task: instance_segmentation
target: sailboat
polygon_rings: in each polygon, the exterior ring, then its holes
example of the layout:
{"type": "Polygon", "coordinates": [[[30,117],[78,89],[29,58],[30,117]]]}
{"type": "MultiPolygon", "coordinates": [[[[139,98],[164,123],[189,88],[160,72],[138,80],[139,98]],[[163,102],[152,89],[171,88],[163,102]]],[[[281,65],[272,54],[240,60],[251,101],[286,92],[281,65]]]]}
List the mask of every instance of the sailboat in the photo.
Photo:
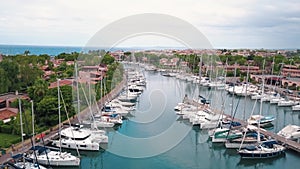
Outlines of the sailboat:
{"type": "MultiPolygon", "coordinates": [[[[8,163],[8,165],[14,168],[27,169],[45,169],[47,168],[43,166],[31,159],[29,158],[24,157],[24,154],[17,154],[12,156],[13,160],[14,158],[15,163],[8,163]]],[[[21,130],[22,146],[22,150],[25,150],[23,149],[24,147],[23,130],[22,114],[21,105],[21,101],[19,97],[18,102],[19,100],[19,104],[20,122],[21,130]]]]}
{"type": "MultiPolygon", "coordinates": [[[[239,127],[235,129],[233,129],[234,124],[231,120],[229,128],[223,127],[222,121],[223,123],[223,119],[224,118],[220,118],[220,123],[221,125],[217,128],[212,131],[210,135],[213,143],[224,143],[228,140],[229,140],[242,137],[243,133],[238,129],[239,127]]],[[[223,117],[224,112],[225,108],[225,102],[226,100],[223,95],[221,95],[222,99],[221,113],[220,116],[223,117]]],[[[235,90],[235,84],[233,87],[233,93],[235,90]]],[[[233,106],[232,108],[232,115],[233,113],[233,106]]],[[[232,101],[232,107],[233,105],[233,99],[232,101]]],[[[236,69],[235,71],[235,76],[236,74],[236,69]]],[[[226,60],[226,64],[227,66],[227,62],[226,60]]]]}
{"type": "Polygon", "coordinates": [[[56,166],[79,166],[80,164],[80,159],[77,157],[70,154],[72,153],[62,152],[61,148],[62,148],[61,127],[61,123],[60,100],[60,94],[59,83],[60,79],[59,78],[57,82],[58,96],[58,103],[59,123],[59,147],[59,151],[51,150],[50,149],[45,147],[46,146],[35,146],[30,149],[35,152],[37,154],[37,158],[38,162],[45,165],[56,166]]]}
{"type": "MultiPolygon", "coordinates": [[[[248,146],[244,149],[239,148],[238,153],[241,157],[241,158],[256,159],[270,158],[278,156],[284,154],[285,150],[285,147],[284,147],[274,140],[269,140],[261,142],[260,137],[260,119],[259,119],[257,131],[258,136],[257,137],[257,141],[258,145],[248,146]]],[[[260,103],[260,108],[259,115],[261,115],[262,110],[262,106],[263,102],[261,98],[260,103]]],[[[262,94],[264,94],[264,79],[263,77],[262,86],[262,94]]]]}
{"type": "Polygon", "coordinates": [[[23,156],[23,154],[18,154],[11,157],[13,158],[15,162],[14,163],[10,162],[5,163],[4,165],[7,167],[9,166],[15,169],[45,169],[47,168],[43,166],[38,164],[39,163],[32,162],[34,161],[30,159],[23,156]],[[22,161],[17,161],[17,160],[21,160],[22,161]]]}
{"type": "Polygon", "coordinates": [[[62,136],[62,137],[57,140],[53,140],[52,145],[57,146],[55,147],[63,148],[79,150],[94,151],[98,151],[100,148],[99,142],[100,142],[98,138],[96,138],[94,134],[89,130],[88,129],[84,129],[79,125],[71,126],[71,124],[70,123],[70,127],[65,128],[61,130],[59,134],[62,136]]]}
{"type": "Polygon", "coordinates": [[[216,128],[211,137],[212,137],[212,142],[215,143],[224,143],[228,140],[229,140],[242,137],[243,133],[241,131],[237,130],[235,130],[227,128],[216,128]]]}
{"type": "Polygon", "coordinates": [[[40,164],[54,166],[79,166],[80,164],[80,160],[79,158],[74,156],[70,153],[59,151],[50,150],[49,148],[42,146],[36,146],[29,149],[36,152],[38,161],[40,164]]]}

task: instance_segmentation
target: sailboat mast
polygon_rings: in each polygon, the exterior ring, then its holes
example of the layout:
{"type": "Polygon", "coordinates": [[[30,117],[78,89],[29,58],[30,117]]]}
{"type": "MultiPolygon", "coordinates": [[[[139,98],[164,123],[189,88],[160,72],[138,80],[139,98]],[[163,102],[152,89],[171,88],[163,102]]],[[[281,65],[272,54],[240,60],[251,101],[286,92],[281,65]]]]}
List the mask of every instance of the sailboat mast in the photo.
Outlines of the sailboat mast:
{"type": "MultiPolygon", "coordinates": [[[[32,137],[35,138],[34,122],[35,121],[34,116],[34,107],[33,100],[31,100],[31,104],[32,118],[32,137]]],[[[33,139],[33,145],[35,145],[35,139],[33,139]]]]}
{"type": "Polygon", "coordinates": [[[58,123],[59,127],[59,139],[60,141],[59,140],[60,146],[59,145],[60,150],[60,154],[61,152],[61,117],[60,102],[60,92],[59,83],[60,79],[58,79],[57,82],[57,86],[58,100],[58,107],[59,121],[59,125],[58,123]]]}
{"type": "Polygon", "coordinates": [[[100,88],[100,93],[101,107],[102,105],[102,101],[103,91],[103,87],[102,89],[103,83],[102,85],[103,81],[103,73],[101,69],[101,75],[100,88]]]}
{"type": "MultiPolygon", "coordinates": [[[[199,70],[199,85],[201,83],[202,75],[202,54],[200,57],[199,70]]],[[[199,91],[199,93],[200,93],[200,92],[199,91]]]]}
{"type": "Polygon", "coordinates": [[[89,97],[89,101],[90,105],[92,105],[92,101],[91,92],[91,74],[89,74],[89,78],[88,87],[89,97]]]}
{"type": "Polygon", "coordinates": [[[245,104],[244,105],[243,118],[241,119],[245,120],[246,108],[247,102],[248,88],[249,74],[249,65],[248,63],[247,70],[246,82],[245,93],[245,97],[244,102],[245,104]]]}
{"type": "MultiPolygon", "coordinates": [[[[18,97],[19,107],[20,122],[21,130],[21,134],[22,148],[22,152],[21,150],[22,154],[24,150],[24,145],[23,130],[23,126],[22,117],[21,102],[20,97],[18,97]]],[[[23,157],[23,161],[25,164],[25,160],[23,157]]]]}
{"type": "Polygon", "coordinates": [[[75,61],[75,73],[76,87],[77,101],[77,117],[80,122],[79,113],[80,115],[80,104],[79,89],[79,83],[78,72],[78,68],[77,61],[75,61]]]}
{"type": "MultiPolygon", "coordinates": [[[[265,82],[264,76],[265,64],[265,60],[263,61],[263,65],[262,80],[262,97],[264,94],[264,87],[265,83],[264,80],[265,82]]],[[[257,135],[258,142],[262,141],[260,139],[260,126],[261,118],[259,118],[258,123],[258,132],[257,130],[258,136],[257,135]]],[[[259,114],[261,117],[262,109],[263,101],[261,100],[263,100],[261,97],[260,102],[260,107],[259,114]]]]}
{"type": "Polygon", "coordinates": [[[233,115],[234,109],[233,111],[234,103],[234,95],[235,91],[236,79],[236,75],[237,67],[235,62],[234,76],[233,90],[231,104],[231,116],[233,116],[233,115]]]}
{"type": "Polygon", "coordinates": [[[273,77],[274,69],[275,61],[274,63],[275,59],[275,55],[273,58],[272,65],[271,76],[272,74],[271,79],[271,87],[272,85],[273,87],[273,91],[275,91],[276,83],[275,81],[275,85],[274,87],[273,84],[273,77]]]}
{"type": "Polygon", "coordinates": [[[275,56],[273,57],[272,66],[271,74],[273,77],[274,70],[274,66],[275,64],[274,59],[275,61],[275,56]]]}

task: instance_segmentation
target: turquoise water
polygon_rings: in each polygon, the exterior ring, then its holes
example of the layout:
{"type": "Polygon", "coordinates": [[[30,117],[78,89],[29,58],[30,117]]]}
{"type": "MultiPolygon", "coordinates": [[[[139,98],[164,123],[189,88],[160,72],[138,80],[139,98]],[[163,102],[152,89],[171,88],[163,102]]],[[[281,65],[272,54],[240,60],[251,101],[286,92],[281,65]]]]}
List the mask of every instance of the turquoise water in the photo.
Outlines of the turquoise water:
{"type": "Polygon", "coordinates": [[[99,47],[89,47],[81,46],[83,47],[77,46],[46,46],[26,45],[4,45],[0,44],[0,54],[9,55],[24,54],[24,51],[29,50],[31,55],[32,54],[37,55],[43,54],[47,54],[51,56],[55,56],[61,53],[81,52],[83,51],[84,53],[89,51],[90,50],[101,50],[101,49],[113,51],[120,50],[124,51],[141,50],[148,50],[153,49],[157,50],[170,49],[184,49],[180,47],[130,47],[117,47],[111,48],[99,47]]]}
{"type": "MultiPolygon", "coordinates": [[[[288,150],[285,156],[273,159],[261,160],[242,160],[235,150],[226,150],[223,145],[217,144],[212,144],[208,139],[207,130],[199,130],[199,127],[193,127],[187,122],[180,120],[174,112],[173,109],[176,104],[182,100],[185,93],[192,97],[196,97],[199,93],[211,99],[212,106],[219,108],[221,107],[222,99],[226,100],[226,113],[230,114],[231,111],[232,97],[220,91],[209,91],[204,88],[199,88],[191,83],[180,81],[174,78],[162,76],[158,73],[144,72],[147,79],[147,88],[140,97],[138,102],[137,109],[116,131],[112,130],[108,131],[109,141],[108,148],[99,152],[85,152],[81,154],[81,168],[85,169],[90,168],[117,169],[121,168],[126,169],[145,169],[149,168],[164,169],[196,169],[263,168],[277,169],[288,168],[299,168],[300,155],[288,150]],[[172,134],[167,137],[162,136],[171,129],[175,129],[172,134]],[[145,143],[138,142],[133,138],[145,139],[145,143]],[[148,142],[147,138],[153,138],[152,142],[148,142]],[[183,137],[176,137],[181,134],[183,137]],[[130,137],[126,139],[122,136],[130,137]]],[[[290,108],[279,108],[275,105],[263,104],[263,114],[272,114],[277,118],[274,122],[274,127],[269,130],[277,131],[289,123],[300,125],[300,120],[299,112],[292,112],[290,108]]],[[[241,97],[236,116],[242,119],[245,105],[247,110],[244,116],[249,117],[255,101],[247,100],[247,104],[244,103],[244,98],[241,97]]],[[[234,108],[240,98],[233,97],[234,108]]],[[[259,104],[258,102],[254,112],[258,114],[259,104]]]]}
{"type": "Polygon", "coordinates": [[[54,56],[64,52],[66,53],[77,52],[83,51],[81,47],[77,47],[59,46],[40,46],[22,45],[0,45],[0,54],[9,55],[23,54],[25,52],[23,51],[29,50],[30,52],[30,54],[40,55],[41,54],[47,54],[51,56],[54,56]]]}

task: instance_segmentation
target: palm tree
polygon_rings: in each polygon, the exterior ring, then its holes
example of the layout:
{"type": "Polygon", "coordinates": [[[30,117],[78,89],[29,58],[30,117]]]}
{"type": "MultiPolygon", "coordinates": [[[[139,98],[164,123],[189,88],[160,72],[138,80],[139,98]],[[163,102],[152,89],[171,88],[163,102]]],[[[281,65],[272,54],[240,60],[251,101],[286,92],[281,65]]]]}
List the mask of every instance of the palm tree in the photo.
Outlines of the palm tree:
{"type": "Polygon", "coordinates": [[[34,84],[34,89],[33,93],[35,97],[37,100],[41,100],[42,98],[46,93],[48,86],[48,85],[47,81],[44,80],[40,78],[36,80],[34,84]]]}
{"type": "Polygon", "coordinates": [[[31,53],[30,52],[29,50],[25,50],[24,53],[25,56],[27,56],[31,53]]]}

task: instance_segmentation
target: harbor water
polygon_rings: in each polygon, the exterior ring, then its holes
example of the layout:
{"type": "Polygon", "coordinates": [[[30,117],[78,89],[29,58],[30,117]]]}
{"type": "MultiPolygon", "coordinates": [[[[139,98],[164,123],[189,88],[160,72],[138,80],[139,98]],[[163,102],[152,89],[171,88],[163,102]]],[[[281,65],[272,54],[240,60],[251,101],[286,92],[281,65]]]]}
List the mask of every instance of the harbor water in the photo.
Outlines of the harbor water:
{"type": "MultiPolygon", "coordinates": [[[[199,95],[203,96],[210,99],[212,108],[221,110],[223,102],[226,114],[235,114],[235,117],[242,119],[249,118],[253,108],[253,114],[258,114],[260,103],[248,98],[232,96],[221,90],[209,90],[204,87],[199,87],[193,83],[179,80],[174,77],[166,77],[157,72],[151,72],[143,71],[147,81],[147,85],[144,91],[140,96],[137,103],[136,108],[127,119],[123,121],[123,124],[114,130],[107,130],[109,141],[107,148],[97,152],[81,152],[81,164],[80,168],[85,169],[101,169],[145,169],[149,168],[162,169],[206,169],[251,168],[267,168],[271,169],[294,168],[299,168],[300,155],[288,149],[285,155],[277,158],[258,160],[249,160],[241,159],[235,150],[227,150],[224,145],[211,143],[208,138],[208,130],[200,130],[198,126],[193,126],[187,121],[180,119],[178,115],[174,112],[174,107],[181,101],[186,94],[189,98],[197,99],[199,95]]],[[[277,119],[272,123],[275,125],[267,129],[276,133],[288,124],[293,124],[300,125],[300,112],[293,112],[290,107],[280,107],[267,103],[263,103],[262,115],[274,115],[277,119]]]]}

